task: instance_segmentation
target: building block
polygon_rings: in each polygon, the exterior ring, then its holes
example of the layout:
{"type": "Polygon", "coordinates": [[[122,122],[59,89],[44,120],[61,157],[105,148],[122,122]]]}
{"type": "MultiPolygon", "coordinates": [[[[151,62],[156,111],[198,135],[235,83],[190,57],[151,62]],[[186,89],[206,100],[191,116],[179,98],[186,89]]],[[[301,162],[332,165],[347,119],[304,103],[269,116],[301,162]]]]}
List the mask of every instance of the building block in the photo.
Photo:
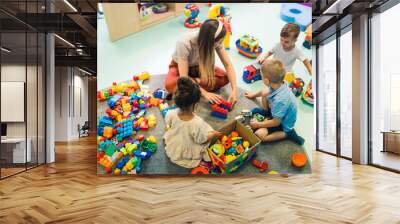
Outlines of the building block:
{"type": "Polygon", "coordinates": [[[157,149],[157,144],[154,143],[149,141],[150,140],[146,139],[141,143],[141,147],[143,151],[150,151],[151,153],[155,153],[157,149]]]}
{"type": "Polygon", "coordinates": [[[116,128],[117,132],[116,137],[119,141],[122,141],[122,139],[133,135],[133,126],[132,119],[127,119],[125,120],[120,122],[115,126],[117,126],[116,128]]]}
{"type": "Polygon", "coordinates": [[[148,124],[149,128],[152,128],[156,126],[156,117],[153,115],[149,115],[147,119],[148,119],[148,124]]]}
{"type": "Polygon", "coordinates": [[[114,131],[115,130],[111,127],[107,126],[105,128],[104,126],[103,132],[103,136],[109,139],[113,137],[114,131]]]}
{"type": "Polygon", "coordinates": [[[116,104],[121,98],[122,96],[119,94],[117,94],[115,95],[110,98],[109,97],[108,103],[109,107],[113,108],[116,104]]]}
{"type": "Polygon", "coordinates": [[[106,152],[104,153],[108,156],[112,156],[117,149],[114,143],[110,144],[109,144],[104,151],[106,152]]]}
{"type": "Polygon", "coordinates": [[[145,160],[149,158],[150,156],[151,158],[152,153],[150,151],[146,151],[136,150],[134,152],[134,156],[135,156],[143,160],[145,160]]]}
{"type": "Polygon", "coordinates": [[[254,159],[255,160],[251,160],[253,161],[251,162],[254,167],[258,168],[260,172],[266,172],[264,171],[268,170],[268,165],[267,161],[261,161],[254,159]]]}
{"type": "Polygon", "coordinates": [[[216,118],[226,119],[229,111],[230,111],[232,106],[229,102],[225,101],[223,101],[219,104],[213,104],[211,107],[211,116],[218,117],[216,118]]]}
{"type": "Polygon", "coordinates": [[[153,95],[154,97],[160,99],[164,99],[162,100],[166,99],[166,98],[168,94],[166,90],[158,89],[154,91],[153,95]]]}
{"type": "Polygon", "coordinates": [[[144,81],[149,79],[150,78],[150,74],[147,72],[142,72],[141,74],[137,75],[136,74],[133,78],[134,81],[140,80],[144,81]]]}

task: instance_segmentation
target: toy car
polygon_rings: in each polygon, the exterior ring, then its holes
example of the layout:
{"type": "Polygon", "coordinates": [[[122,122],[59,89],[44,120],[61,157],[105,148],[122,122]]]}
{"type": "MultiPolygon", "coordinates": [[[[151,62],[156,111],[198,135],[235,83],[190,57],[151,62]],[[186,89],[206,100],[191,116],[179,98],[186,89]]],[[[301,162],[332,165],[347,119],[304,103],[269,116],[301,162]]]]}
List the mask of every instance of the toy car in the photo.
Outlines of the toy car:
{"type": "Polygon", "coordinates": [[[252,83],[256,81],[261,80],[260,67],[261,67],[259,63],[254,63],[254,64],[246,66],[243,71],[243,81],[247,83],[252,83]]]}

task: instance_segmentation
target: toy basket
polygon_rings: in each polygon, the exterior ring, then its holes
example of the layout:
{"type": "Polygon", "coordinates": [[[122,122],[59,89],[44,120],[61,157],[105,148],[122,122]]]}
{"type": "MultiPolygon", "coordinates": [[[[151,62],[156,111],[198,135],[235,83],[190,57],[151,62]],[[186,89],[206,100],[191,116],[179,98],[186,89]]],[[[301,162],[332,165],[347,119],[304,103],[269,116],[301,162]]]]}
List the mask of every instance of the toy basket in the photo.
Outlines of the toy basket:
{"type": "MultiPolygon", "coordinates": [[[[244,141],[249,141],[250,145],[251,146],[233,160],[227,163],[223,162],[225,161],[219,157],[209,148],[208,151],[212,162],[214,166],[216,166],[220,168],[222,174],[226,173],[227,174],[233,173],[236,170],[247,162],[252,159],[255,154],[257,150],[257,146],[259,145],[261,141],[250,129],[246,127],[241,123],[235,120],[231,120],[219,130],[219,131],[227,135],[233,131],[237,131],[244,141]]],[[[213,145],[218,139],[214,139],[210,145],[213,145]]]]}

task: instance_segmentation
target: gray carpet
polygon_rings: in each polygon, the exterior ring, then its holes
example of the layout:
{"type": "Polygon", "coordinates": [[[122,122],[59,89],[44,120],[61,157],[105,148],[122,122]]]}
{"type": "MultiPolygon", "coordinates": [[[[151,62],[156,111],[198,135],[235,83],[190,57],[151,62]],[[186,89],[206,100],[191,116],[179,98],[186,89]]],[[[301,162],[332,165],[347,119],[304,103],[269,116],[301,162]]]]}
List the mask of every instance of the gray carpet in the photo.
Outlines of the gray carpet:
{"type": "MultiPolygon", "coordinates": [[[[308,163],[302,168],[296,168],[292,166],[290,157],[292,153],[297,152],[305,153],[305,148],[287,140],[283,140],[275,143],[263,143],[259,145],[256,156],[257,160],[267,160],[270,167],[268,171],[273,170],[277,171],[280,173],[310,173],[311,171],[310,164],[308,163]]],[[[157,126],[147,132],[143,132],[146,136],[153,135],[158,139],[158,148],[157,152],[144,162],[141,174],[189,174],[190,170],[171,163],[165,153],[162,137],[165,129],[165,123],[159,109],[157,108],[151,108],[147,110],[147,114],[154,114],[157,119],[157,126]]],[[[196,114],[203,118],[206,121],[217,131],[227,121],[210,116],[210,104],[202,98],[196,109],[196,114]]],[[[244,95],[244,90],[238,88],[238,102],[228,116],[227,120],[235,118],[244,109],[251,109],[260,106],[255,102],[247,99],[244,95]]],[[[154,75],[151,79],[145,82],[145,85],[148,85],[150,90],[152,91],[158,88],[163,88],[165,75],[154,75]]],[[[254,174],[260,172],[249,163],[244,165],[234,173],[238,174],[254,174]]],[[[98,119],[105,115],[105,110],[107,107],[107,102],[98,102],[98,119]]],[[[227,99],[231,88],[227,86],[217,92],[227,99]]],[[[105,170],[98,166],[98,173],[103,174],[105,170]]]]}

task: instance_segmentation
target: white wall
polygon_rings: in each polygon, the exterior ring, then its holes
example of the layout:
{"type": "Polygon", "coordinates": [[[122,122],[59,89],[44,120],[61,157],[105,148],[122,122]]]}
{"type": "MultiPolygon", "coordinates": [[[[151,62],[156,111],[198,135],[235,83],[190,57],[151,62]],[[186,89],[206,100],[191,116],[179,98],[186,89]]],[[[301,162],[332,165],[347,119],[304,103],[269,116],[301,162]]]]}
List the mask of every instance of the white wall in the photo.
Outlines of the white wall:
{"type": "Polygon", "coordinates": [[[78,69],[70,67],[56,67],[56,80],[55,84],[56,88],[55,95],[55,124],[56,126],[55,141],[67,141],[79,138],[78,128],[78,124],[83,125],[88,119],[88,78],[81,72],[78,69]]]}

